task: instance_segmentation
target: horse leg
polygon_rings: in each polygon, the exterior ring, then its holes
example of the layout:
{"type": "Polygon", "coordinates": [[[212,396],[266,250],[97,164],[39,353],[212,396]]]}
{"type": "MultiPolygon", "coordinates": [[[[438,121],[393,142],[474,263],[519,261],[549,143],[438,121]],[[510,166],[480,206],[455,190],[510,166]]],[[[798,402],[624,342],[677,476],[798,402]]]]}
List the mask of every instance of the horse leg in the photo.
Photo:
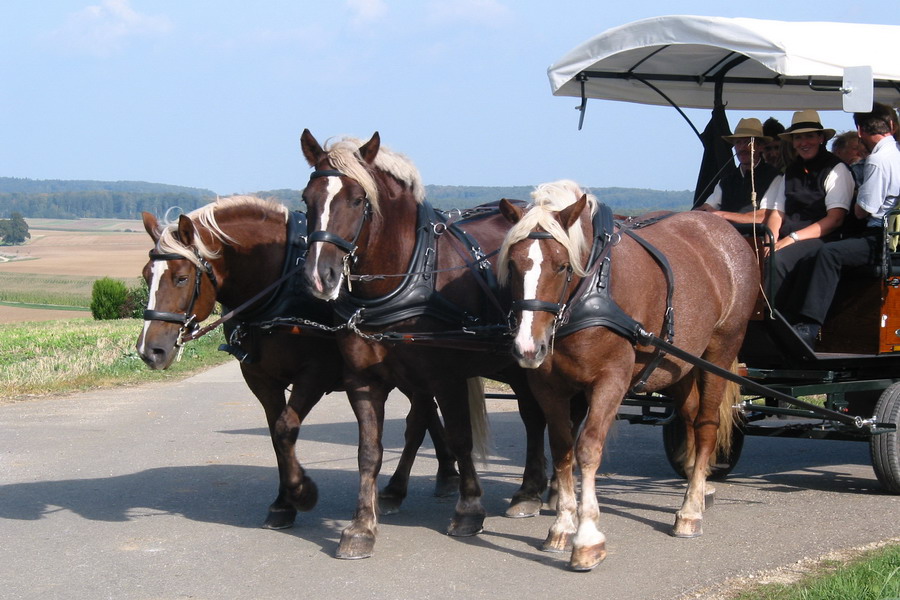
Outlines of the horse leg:
{"type": "MultiPolygon", "coordinates": [[[[577,433],[585,417],[587,409],[587,402],[583,393],[580,392],[570,400],[571,424],[571,436],[573,440],[577,437],[577,433]]],[[[555,468],[549,484],[545,506],[552,510],[556,510],[559,498],[559,488],[558,477],[555,468]]]]}
{"type": "Polygon", "coordinates": [[[481,502],[482,491],[472,457],[473,441],[470,410],[467,399],[469,391],[466,380],[461,379],[444,383],[436,395],[437,400],[444,418],[448,446],[457,459],[460,476],[459,489],[459,497],[455,508],[455,512],[447,531],[449,535],[459,537],[473,536],[481,532],[486,514],[481,502]]]}
{"type": "Polygon", "coordinates": [[[347,386],[350,403],[357,420],[359,430],[358,463],[360,480],[357,507],[352,520],[342,533],[336,557],[343,559],[360,559],[372,556],[377,532],[377,478],[383,459],[383,449],[382,440],[385,402],[390,388],[380,382],[370,381],[363,383],[348,377],[347,386]]]}
{"type": "Polygon", "coordinates": [[[423,442],[426,431],[430,432],[439,464],[435,484],[435,495],[441,497],[451,495],[456,492],[459,476],[455,468],[455,459],[447,448],[444,439],[443,426],[438,415],[436,406],[431,396],[427,394],[409,395],[411,402],[410,411],[406,420],[405,445],[396,469],[389,482],[379,494],[379,506],[382,514],[393,514],[399,512],[400,507],[407,494],[410,473],[418,450],[423,442]]]}
{"type": "Polygon", "coordinates": [[[295,454],[295,448],[300,422],[324,394],[318,386],[304,386],[294,385],[289,405],[285,403],[285,386],[265,373],[258,372],[258,367],[251,365],[241,367],[246,383],[264,408],[279,472],[279,488],[277,497],[270,505],[263,527],[269,529],[285,529],[293,525],[297,512],[311,510],[317,502],[317,489],[313,481],[307,477],[295,454]],[[299,390],[310,390],[305,394],[299,390]]]}
{"type": "Polygon", "coordinates": [[[548,385],[535,381],[532,386],[539,401],[547,420],[551,453],[554,465],[554,476],[552,485],[556,488],[556,502],[550,507],[556,511],[556,518],[549,530],[541,549],[547,552],[563,552],[571,547],[572,539],[576,532],[577,506],[573,468],[574,429],[570,416],[570,400],[548,385]]]}
{"type": "Polygon", "coordinates": [[[600,378],[601,385],[595,385],[588,391],[589,405],[584,426],[577,440],[576,455],[581,475],[581,501],[578,511],[578,527],[574,538],[569,568],[576,571],[585,571],[593,569],[606,557],[606,538],[599,528],[599,505],[597,496],[595,476],[601,462],[604,443],[610,427],[615,418],[618,407],[626,392],[624,378],[619,374],[614,374],[609,377],[600,378]]]}
{"type": "MultiPolygon", "coordinates": [[[[726,382],[722,379],[707,373],[699,374],[695,371],[687,377],[689,393],[683,404],[686,408],[682,410],[682,416],[687,426],[688,439],[693,441],[693,457],[686,460],[685,466],[689,481],[682,506],[676,513],[676,518],[672,533],[675,537],[690,538],[702,535],[702,513],[707,503],[707,485],[708,465],[716,450],[717,434],[720,422],[719,407],[724,397],[726,382]],[[689,462],[692,463],[690,471],[686,469],[689,462]]],[[[686,446],[691,450],[691,443],[686,446]]]]}
{"type": "Polygon", "coordinates": [[[526,453],[525,464],[521,486],[513,495],[504,516],[512,518],[532,517],[538,515],[543,505],[542,495],[547,488],[546,459],[544,452],[544,432],[546,425],[545,415],[525,380],[511,384],[517,399],[519,413],[526,431],[526,453]]]}

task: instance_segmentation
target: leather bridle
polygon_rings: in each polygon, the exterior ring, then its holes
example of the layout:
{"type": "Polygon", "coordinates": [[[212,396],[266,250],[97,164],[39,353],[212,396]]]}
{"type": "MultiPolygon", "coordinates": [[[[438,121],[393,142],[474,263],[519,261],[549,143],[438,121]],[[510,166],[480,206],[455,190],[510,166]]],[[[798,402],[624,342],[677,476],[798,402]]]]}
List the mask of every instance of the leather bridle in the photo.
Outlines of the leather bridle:
{"type": "MultiPolygon", "coordinates": [[[[218,292],[218,284],[211,265],[199,255],[198,251],[194,248],[194,253],[200,266],[195,266],[194,291],[187,310],[183,313],[168,312],[145,309],[143,315],[144,320],[153,321],[159,321],[180,324],[181,328],[176,345],[180,345],[185,333],[198,328],[197,315],[193,313],[196,302],[200,298],[202,279],[204,274],[208,277],[215,291],[218,292]]],[[[189,260],[185,256],[175,253],[161,253],[150,250],[149,257],[151,261],[189,260]]]]}
{"type": "MultiPolygon", "coordinates": [[[[371,204],[368,198],[365,198],[365,205],[354,236],[352,240],[348,241],[341,237],[335,234],[325,230],[317,230],[309,234],[307,240],[309,247],[314,243],[319,243],[323,242],[333,244],[345,252],[348,258],[345,258],[345,265],[348,260],[355,260],[355,253],[358,247],[357,243],[367,220],[372,216],[371,204]]],[[[348,177],[340,171],[331,169],[326,170],[315,170],[310,176],[310,181],[322,177],[348,177]]]]}
{"type": "MultiPolygon", "coordinates": [[[[569,289],[574,273],[570,264],[566,270],[566,280],[560,294],[559,301],[555,303],[536,299],[530,299],[512,300],[512,307],[513,311],[549,312],[555,316],[555,321],[559,321],[567,306],[566,300],[568,299],[569,289]]],[[[534,231],[529,233],[526,239],[553,239],[553,235],[545,231],[534,231]]]]}

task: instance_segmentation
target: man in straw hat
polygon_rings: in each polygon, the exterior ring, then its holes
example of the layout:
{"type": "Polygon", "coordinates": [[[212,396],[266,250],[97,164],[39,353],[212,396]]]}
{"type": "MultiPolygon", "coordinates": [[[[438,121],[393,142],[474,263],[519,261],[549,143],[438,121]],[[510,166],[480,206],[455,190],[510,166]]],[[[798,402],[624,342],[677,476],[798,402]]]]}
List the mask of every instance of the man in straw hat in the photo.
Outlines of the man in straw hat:
{"type": "Polygon", "coordinates": [[[761,223],[763,219],[763,212],[755,210],[760,201],[754,203],[752,198],[762,199],[768,194],[776,194],[781,186],[782,178],[778,170],[762,161],[764,145],[772,139],[763,134],[763,126],[757,118],[747,118],[740,120],[732,135],[722,136],[724,140],[733,145],[738,161],[738,166],[730,169],[724,173],[709,198],[697,209],[713,212],[731,222],[738,223],[761,223]]]}
{"type": "Polygon", "coordinates": [[[858,191],[857,201],[853,209],[856,217],[864,221],[866,226],[843,239],[824,244],[816,254],[814,260],[804,266],[804,270],[808,270],[808,288],[805,299],[798,312],[799,320],[816,333],[824,322],[838,284],[842,268],[874,264],[880,259],[883,245],[883,218],[887,212],[894,208],[900,195],[900,149],[892,134],[896,117],[891,107],[876,103],[869,113],[853,113],[861,144],[871,153],[865,161],[863,180],[858,191]]]}
{"type": "Polygon", "coordinates": [[[823,127],[816,110],[802,110],[794,113],[790,127],[778,137],[791,143],[796,159],[786,167],[782,191],[774,199],[766,198],[760,208],[767,209],[766,224],[775,236],[777,257],[774,269],[769,274],[775,294],[774,302],[779,311],[794,324],[798,334],[812,348],[819,328],[807,322],[798,312],[806,297],[806,282],[797,267],[815,255],[826,241],[834,239],[850,208],[855,186],[852,174],[842,161],[826,149],[825,144],[836,131],[823,127]]]}

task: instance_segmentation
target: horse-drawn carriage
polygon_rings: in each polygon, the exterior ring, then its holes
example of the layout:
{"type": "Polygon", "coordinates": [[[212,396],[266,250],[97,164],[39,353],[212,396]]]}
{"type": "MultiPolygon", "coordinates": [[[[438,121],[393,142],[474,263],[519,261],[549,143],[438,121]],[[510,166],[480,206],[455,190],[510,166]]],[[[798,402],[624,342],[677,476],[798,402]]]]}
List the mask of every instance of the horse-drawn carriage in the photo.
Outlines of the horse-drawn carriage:
{"type": "MultiPolygon", "coordinates": [[[[576,47],[548,70],[554,95],[579,97],[582,122],[589,98],[672,106],[686,119],[706,149],[698,180],[696,204],[702,204],[701,191],[708,188],[723,163],[715,144],[725,132],[714,125],[725,122],[724,110],[780,111],[801,109],[870,111],[872,99],[893,106],[900,100],[900,66],[893,48],[900,33],[899,27],[834,23],[798,23],[711,17],[670,16],[643,20],[612,29],[576,47]],[[693,125],[681,108],[712,108],[713,117],[703,134],[693,125]]],[[[880,264],[846,273],[814,349],[805,344],[776,309],[766,305],[750,323],[740,356],[745,366],[743,422],[737,435],[782,436],[869,441],[876,477],[889,492],[900,493],[900,443],[896,429],[900,420],[900,256],[897,252],[896,216],[885,217],[884,253],[880,264]],[[824,396],[824,405],[807,403],[797,397],[824,396]]],[[[630,398],[626,403],[643,407],[642,415],[626,417],[637,422],[658,422],[669,415],[654,398],[630,398]]],[[[717,468],[724,476],[738,458],[740,445],[739,437],[730,459],[717,468]]],[[[677,428],[664,428],[667,452],[678,442],[677,428]]],[[[764,230],[746,231],[769,244],[771,239],[764,230]]]]}
{"type": "MultiPolygon", "coordinates": [[[[246,380],[265,408],[280,471],[279,493],[266,518],[266,527],[289,527],[298,511],[315,505],[316,490],[295,456],[294,445],[304,417],[325,391],[343,385],[359,423],[360,487],[356,514],[341,536],[337,557],[362,558],[372,555],[376,533],[383,405],[391,388],[400,388],[414,402],[404,457],[411,457],[429,424],[435,431],[434,397],[445,421],[448,452],[459,464],[459,498],[448,532],[459,537],[479,533],[485,516],[472,453],[483,407],[470,384],[481,375],[511,383],[527,430],[525,472],[507,514],[522,517],[538,513],[547,481],[542,437],[548,426],[559,491],[557,518],[543,546],[551,552],[573,548],[571,567],[590,570],[605,556],[605,539],[599,529],[594,474],[599,464],[604,436],[629,388],[626,404],[641,406],[640,414],[621,415],[638,422],[663,424],[669,459],[691,480],[672,533],[680,537],[698,536],[706,495],[707,467],[725,437],[755,432],[761,416],[817,417],[817,425],[779,426],[777,434],[870,439],[877,477],[892,492],[900,491],[900,461],[896,429],[900,414],[900,358],[891,341],[868,352],[816,352],[797,338],[776,311],[762,311],[741,346],[756,300],[760,270],[738,232],[716,216],[694,212],[628,226],[614,223],[607,209],[586,210],[587,196],[555,210],[517,240],[552,245],[557,221],[573,232],[582,224],[588,243],[568,246],[591,260],[582,271],[562,251],[546,255],[555,277],[533,272],[540,255],[516,253],[509,222],[529,223],[524,207],[510,202],[461,214],[441,214],[426,203],[419,174],[408,158],[382,147],[377,133],[369,141],[343,140],[324,147],[306,130],[300,144],[313,171],[304,191],[308,236],[294,236],[288,212],[257,201],[218,202],[163,228],[148,214],[144,224],[156,244],[145,272],[152,290],[139,348],[146,361],[157,369],[169,365],[181,341],[198,335],[196,322],[210,315],[214,298],[236,310],[228,315],[243,323],[230,340],[257,360],[241,364],[246,380]],[[738,382],[765,402],[743,401],[744,425],[733,428],[725,381],[738,382]],[[556,335],[560,315],[585,293],[592,307],[569,335],[556,335]],[[290,310],[266,298],[297,284],[303,299],[290,310]],[[536,298],[545,281],[564,281],[551,301],[536,298]],[[582,474],[581,503],[576,502],[572,460],[577,456],[582,474]],[[642,273],[607,266],[615,255],[644,269],[642,273]],[[795,398],[814,393],[827,396],[824,408],[795,398]],[[514,283],[504,288],[496,282],[497,261],[514,283]],[[731,371],[739,349],[749,378],[731,371]],[[610,302],[610,285],[626,291],[610,302]],[[675,456],[683,439],[687,449],[682,461],[675,456]],[[590,285],[568,287],[573,275],[590,285]],[[308,246],[299,260],[291,249],[308,246]],[[282,395],[293,385],[287,405],[282,395]]],[[[750,86],[747,98],[759,98],[758,85],[793,88],[795,74],[771,70],[767,63],[721,42],[727,59],[709,35],[678,48],[706,66],[694,79],[641,71],[667,52],[638,45],[609,55],[629,66],[607,69],[594,48],[601,36],[550,69],[557,93],[582,97],[604,97],[607,81],[629,91],[616,99],[650,102],[633,88],[659,89],[664,83],[686,91],[687,105],[757,108],[731,99],[730,85],[750,86]],[[755,70],[733,81],[727,72],[752,66],[755,70]]],[[[888,255],[885,272],[872,280],[872,297],[888,296],[899,284],[888,255]]],[[[760,108],[823,107],[800,94],[789,102],[760,108]]],[[[739,454],[734,451],[712,473],[726,474],[739,454]]],[[[685,38],[689,31],[656,25],[649,29],[685,38]]],[[[682,54],[669,64],[689,64],[682,54]]],[[[880,331],[894,318],[886,312],[880,331]]]]}

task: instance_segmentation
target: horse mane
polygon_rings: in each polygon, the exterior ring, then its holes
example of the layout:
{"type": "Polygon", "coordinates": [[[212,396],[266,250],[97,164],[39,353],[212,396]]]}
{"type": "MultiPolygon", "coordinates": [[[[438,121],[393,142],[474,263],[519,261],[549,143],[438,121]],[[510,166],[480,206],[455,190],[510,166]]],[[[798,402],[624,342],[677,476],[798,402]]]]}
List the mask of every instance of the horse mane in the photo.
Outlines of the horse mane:
{"type": "MultiPolygon", "coordinates": [[[[533,201],[521,218],[508,232],[501,246],[498,258],[498,280],[504,285],[509,278],[508,263],[510,246],[528,237],[530,233],[539,227],[553,236],[567,251],[570,263],[575,273],[582,277],[586,275],[585,266],[581,265],[582,258],[589,251],[588,240],[585,236],[581,224],[577,223],[566,231],[555,217],[554,214],[575,203],[585,194],[576,182],[569,180],[561,180],[553,182],[540,184],[530,194],[533,201]]],[[[588,192],[587,198],[590,215],[595,214],[597,207],[597,198],[588,192]]]]}
{"type": "MultiPolygon", "coordinates": [[[[257,211],[261,217],[273,213],[287,221],[290,212],[284,205],[251,195],[236,195],[221,198],[186,214],[197,226],[205,228],[212,236],[213,240],[225,245],[239,245],[236,240],[224,232],[219,224],[219,218],[224,212],[239,209],[251,209],[257,211]]],[[[158,248],[159,252],[179,254],[199,267],[201,258],[205,260],[212,260],[220,257],[220,251],[213,248],[199,235],[195,236],[193,243],[196,253],[193,248],[187,246],[177,238],[178,221],[162,223],[158,248]]]]}
{"type": "Polygon", "coordinates": [[[347,137],[326,145],[327,158],[332,166],[358,182],[364,189],[375,213],[380,213],[378,187],[372,172],[373,168],[385,172],[410,189],[416,202],[421,204],[425,198],[425,192],[419,171],[409,158],[382,145],[379,150],[371,167],[361,159],[358,149],[365,143],[357,138],[347,137]]]}

